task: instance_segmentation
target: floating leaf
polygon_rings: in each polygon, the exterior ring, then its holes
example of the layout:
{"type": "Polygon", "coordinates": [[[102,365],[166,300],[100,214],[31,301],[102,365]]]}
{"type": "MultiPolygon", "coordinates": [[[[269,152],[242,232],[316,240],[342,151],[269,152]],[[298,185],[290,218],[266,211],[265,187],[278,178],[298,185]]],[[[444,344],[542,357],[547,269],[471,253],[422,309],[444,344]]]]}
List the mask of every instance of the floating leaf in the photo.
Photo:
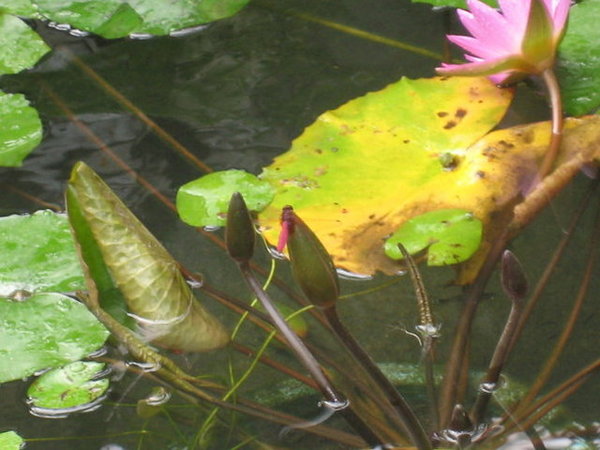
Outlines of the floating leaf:
{"type": "Polygon", "coordinates": [[[37,415],[54,416],[52,415],[84,411],[94,407],[101,401],[109,386],[109,381],[106,377],[98,379],[94,378],[104,369],[104,363],[77,361],[60,368],[54,369],[42,375],[32,383],[27,392],[31,409],[37,415]]]}
{"type": "Polygon", "coordinates": [[[272,200],[274,193],[273,187],[268,183],[259,179],[255,176],[242,170],[229,170],[209,174],[181,186],[177,194],[176,202],[179,215],[182,220],[192,226],[225,226],[227,212],[230,199],[234,192],[239,192],[243,197],[249,210],[261,211],[272,200]]]}
{"type": "MultiPolygon", "coordinates": [[[[413,3],[427,3],[433,6],[439,6],[437,7],[444,6],[453,7],[466,9],[467,7],[466,0],[412,0],[413,3]]],[[[479,0],[481,1],[495,7],[497,6],[497,0],[479,0]]]]}
{"type": "Polygon", "coordinates": [[[101,347],[108,336],[108,332],[82,304],[66,296],[55,294],[37,294],[24,301],[15,301],[8,299],[0,299],[0,383],[26,377],[42,369],[59,366],[72,361],[76,361],[101,347]]]}
{"type": "Polygon", "coordinates": [[[37,112],[34,108],[30,107],[24,96],[20,94],[6,94],[0,91],[0,121],[3,125],[0,129],[0,166],[20,166],[24,158],[40,143],[42,136],[42,126],[37,112]]]}
{"type": "Polygon", "coordinates": [[[559,50],[558,73],[566,112],[571,115],[579,115],[588,113],[600,107],[600,47],[596,44],[600,39],[600,28],[597,23],[597,19],[600,15],[600,0],[588,0],[575,4],[571,7],[567,31],[561,44],[559,50]]]}
{"type": "MultiPolygon", "coordinates": [[[[129,309],[149,340],[166,347],[186,351],[207,351],[224,345],[228,340],[227,332],[214,316],[204,309],[196,299],[182,276],[177,263],[165,249],[120,200],[95,172],[83,163],[77,163],[73,169],[68,187],[67,204],[69,216],[75,207],[85,220],[115,283],[124,295],[129,309]]],[[[73,226],[77,228],[77,221],[72,221],[73,226]]]]}
{"type": "Polygon", "coordinates": [[[511,100],[513,91],[497,88],[485,78],[435,78],[416,80],[403,79],[378,92],[368,94],[322,115],[293,142],[291,150],[275,159],[272,165],[264,169],[261,178],[272,183],[277,191],[274,201],[259,217],[268,241],[276,243],[281,208],[289,203],[314,231],[334,258],[335,264],[356,273],[371,274],[378,270],[393,273],[398,272],[398,266],[383,254],[383,241],[407,220],[417,215],[434,210],[459,208],[469,210],[479,190],[481,179],[467,149],[500,121],[511,100]],[[461,184],[452,188],[458,178],[461,184]]]}
{"type": "Polygon", "coordinates": [[[164,35],[176,30],[214,21],[234,14],[246,5],[249,0],[180,0],[175,3],[169,0],[98,0],[94,1],[68,0],[36,0],[35,5],[39,14],[48,19],[63,24],[67,24],[82,30],[93,32],[107,38],[123,37],[135,33],[148,33],[158,35],[164,35]]]}
{"type": "Polygon", "coordinates": [[[18,450],[23,448],[24,441],[16,432],[12,431],[8,431],[6,432],[0,433],[0,448],[7,450],[18,450]]]}
{"type": "Polygon", "coordinates": [[[39,35],[20,19],[14,16],[0,12],[0,48],[2,48],[2,52],[0,52],[0,74],[6,74],[17,73],[24,69],[30,68],[44,55],[51,50],[44,42],[39,35]]]}
{"type": "Polygon", "coordinates": [[[482,222],[475,218],[472,213],[459,209],[444,209],[423,214],[408,220],[387,240],[384,247],[386,255],[394,259],[402,259],[402,255],[398,247],[398,243],[402,243],[409,253],[413,254],[428,248],[427,258],[428,264],[432,266],[449,265],[465,261],[473,255],[480,245],[482,233],[482,222]]]}
{"type": "MultiPolygon", "coordinates": [[[[383,253],[383,242],[409,219],[431,211],[443,209],[462,209],[471,212],[483,225],[483,246],[460,274],[458,282],[469,282],[475,274],[490,243],[506,225],[514,205],[535,174],[550,139],[550,124],[546,122],[497,131],[481,137],[500,120],[510,101],[511,92],[497,88],[484,78],[435,78],[416,80],[404,79],[382,90],[354,100],[321,116],[293,142],[291,150],[275,159],[274,163],[265,169],[261,177],[275,186],[277,193],[273,201],[258,217],[269,243],[277,242],[280,210],[289,203],[315,232],[333,257],[336,265],[358,274],[372,274],[377,271],[396,273],[400,267],[383,253]]],[[[580,165],[599,156],[600,117],[567,120],[559,164],[572,160],[580,165]]]]}
{"type": "Polygon", "coordinates": [[[16,215],[0,218],[0,283],[0,296],[7,296],[16,291],[23,290],[33,292],[48,292],[53,291],[68,292],[86,288],[66,216],[49,211],[39,211],[32,215],[16,215]]]}

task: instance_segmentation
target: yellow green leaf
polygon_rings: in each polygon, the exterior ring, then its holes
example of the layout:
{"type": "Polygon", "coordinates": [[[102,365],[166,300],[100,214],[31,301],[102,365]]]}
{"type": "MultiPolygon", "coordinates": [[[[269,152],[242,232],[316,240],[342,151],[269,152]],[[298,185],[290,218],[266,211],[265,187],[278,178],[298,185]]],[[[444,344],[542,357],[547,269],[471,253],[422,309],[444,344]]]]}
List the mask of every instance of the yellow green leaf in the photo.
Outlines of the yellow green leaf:
{"type": "Polygon", "coordinates": [[[261,178],[271,182],[277,191],[274,201],[259,217],[268,240],[275,243],[279,227],[279,213],[284,205],[290,204],[315,232],[332,255],[336,265],[357,273],[370,274],[378,270],[393,272],[398,271],[397,264],[385,256],[382,249],[384,238],[391,234],[407,219],[422,212],[443,208],[465,208],[461,201],[430,203],[428,197],[435,195],[435,191],[446,191],[446,179],[456,171],[455,165],[465,158],[467,148],[493,128],[503,116],[512,98],[512,91],[498,88],[484,78],[437,78],[413,80],[405,78],[381,90],[351,101],[337,109],[323,114],[294,141],[289,151],[275,159],[274,163],[263,171],[261,178]],[[427,184],[431,185],[428,191],[422,188],[427,184]]]}
{"type": "MultiPolygon", "coordinates": [[[[496,87],[484,78],[434,78],[415,80],[404,79],[378,92],[368,94],[322,115],[294,141],[290,150],[277,158],[260,176],[277,188],[274,200],[260,215],[261,225],[269,242],[277,242],[281,207],[290,204],[313,230],[331,254],[337,266],[358,274],[397,273],[402,264],[384,255],[383,242],[410,219],[428,212],[444,209],[461,209],[469,212],[483,224],[483,245],[460,276],[458,282],[468,282],[475,273],[490,242],[507,221],[517,200],[534,175],[550,139],[550,124],[546,122],[488,133],[500,120],[511,102],[512,91],[496,87]]],[[[567,120],[566,134],[560,161],[565,161],[578,152],[578,157],[588,161],[598,152],[592,144],[600,136],[597,117],[567,120]],[[583,156],[582,146],[589,148],[583,156]]]]}

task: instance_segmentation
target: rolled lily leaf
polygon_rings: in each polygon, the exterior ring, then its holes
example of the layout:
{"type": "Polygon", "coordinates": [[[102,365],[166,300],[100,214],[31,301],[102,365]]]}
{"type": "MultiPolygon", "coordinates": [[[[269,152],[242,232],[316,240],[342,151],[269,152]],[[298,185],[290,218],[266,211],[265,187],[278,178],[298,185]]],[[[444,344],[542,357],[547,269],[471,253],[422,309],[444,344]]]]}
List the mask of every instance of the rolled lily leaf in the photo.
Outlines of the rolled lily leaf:
{"type": "MultiPolygon", "coordinates": [[[[78,241],[81,258],[88,267],[92,276],[99,262],[89,255],[99,255],[90,249],[96,247],[111,278],[123,295],[130,315],[137,321],[140,333],[157,345],[183,351],[208,351],[225,345],[228,340],[228,333],[216,318],[204,309],[196,299],[180,272],[176,262],[167,251],[141,223],[91,168],[81,162],[74,165],[67,193],[67,210],[78,241]],[[80,239],[86,235],[85,226],[89,230],[87,239],[80,239]]],[[[100,291],[103,281],[96,283],[100,291]]]]}

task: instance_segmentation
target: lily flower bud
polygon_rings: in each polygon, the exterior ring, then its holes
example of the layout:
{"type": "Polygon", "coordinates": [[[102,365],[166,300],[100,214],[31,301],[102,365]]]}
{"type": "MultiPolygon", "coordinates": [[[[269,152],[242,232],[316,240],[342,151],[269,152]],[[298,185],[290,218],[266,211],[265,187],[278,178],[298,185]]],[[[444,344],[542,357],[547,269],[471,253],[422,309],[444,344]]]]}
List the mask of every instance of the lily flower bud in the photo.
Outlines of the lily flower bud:
{"type": "Polygon", "coordinates": [[[250,260],[253,256],[255,240],[255,230],[252,219],[242,195],[238,191],[231,196],[227,214],[227,222],[225,234],[226,247],[230,257],[239,262],[244,262],[250,260]]]}
{"type": "Polygon", "coordinates": [[[521,265],[515,255],[509,250],[505,250],[502,257],[501,268],[501,284],[506,294],[514,301],[520,301],[524,299],[528,292],[528,283],[521,265]]]}
{"type": "Polygon", "coordinates": [[[308,300],[316,306],[326,308],[333,306],[339,296],[339,282],[337,273],[328,252],[312,231],[294,212],[292,206],[285,206],[282,212],[282,228],[286,233],[288,250],[293,273],[298,283],[308,300]]]}

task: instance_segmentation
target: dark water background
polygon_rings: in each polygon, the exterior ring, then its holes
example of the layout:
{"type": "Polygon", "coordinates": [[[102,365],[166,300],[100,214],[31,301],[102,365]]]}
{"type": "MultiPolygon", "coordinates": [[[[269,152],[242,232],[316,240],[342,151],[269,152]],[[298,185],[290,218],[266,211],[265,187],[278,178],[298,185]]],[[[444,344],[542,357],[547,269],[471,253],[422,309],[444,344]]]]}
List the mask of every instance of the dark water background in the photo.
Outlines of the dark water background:
{"type": "MultiPolygon", "coordinates": [[[[105,41],[97,38],[78,39],[40,25],[42,34],[57,48],[32,71],[0,80],[3,90],[25,93],[44,121],[44,141],[20,168],[0,169],[1,181],[51,203],[63,205],[62,195],[72,164],[82,159],[94,168],[180,261],[204,274],[207,281],[243,298],[249,298],[233,264],[211,242],[181,222],[87,138],[46,93],[49,87],[102,141],[171,200],[180,186],[202,174],[73,64],[69,52],[73,52],[211,168],[218,169],[239,168],[255,173],[290,146],[290,142],[321,113],[367,92],[377,90],[402,77],[431,77],[439,61],[326,27],[290,12],[296,11],[442,53],[445,16],[425,5],[396,0],[353,1],[287,0],[273,8],[257,1],[233,17],[211,24],[196,33],[177,38],[105,41]]],[[[153,384],[142,380],[129,387],[136,377],[128,374],[113,384],[110,402],[97,411],[58,420],[32,418],[25,403],[26,382],[14,382],[1,386],[0,428],[17,430],[24,438],[75,437],[117,435],[86,440],[30,442],[27,449],[95,449],[111,443],[126,448],[166,448],[165,439],[148,437],[139,445],[138,436],[122,436],[118,433],[145,428],[171,436],[174,429],[162,418],[146,423],[135,415],[134,402],[147,395],[153,384]]],[[[379,362],[418,363],[419,347],[402,330],[417,322],[411,284],[406,280],[368,296],[352,297],[340,305],[343,320],[379,362]]],[[[512,358],[506,372],[519,382],[530,383],[559,333],[580,281],[593,217],[588,213],[512,358]]],[[[512,246],[533,281],[542,272],[587,183],[580,176],[512,246]]],[[[597,326],[599,281],[596,276],[573,338],[550,384],[556,384],[596,358],[600,331],[597,326]]],[[[510,306],[493,280],[474,326],[473,367],[485,368],[510,306]]],[[[440,353],[442,359],[450,343],[455,320],[461,309],[459,288],[446,285],[453,278],[451,269],[423,270],[437,318],[444,324],[440,353]]],[[[548,118],[544,100],[535,89],[521,88],[515,105],[504,122],[513,124],[548,118]]],[[[600,417],[592,406],[600,404],[600,383],[596,377],[566,404],[576,419],[586,424],[600,417]]],[[[189,355],[178,360],[191,371],[209,369],[224,375],[229,356],[242,368],[239,357],[225,350],[208,355],[189,355]]],[[[1,215],[32,212],[40,207],[5,189],[0,198],[1,215]]],[[[249,382],[249,390],[270,386],[284,378],[270,370],[262,369],[249,382]]],[[[371,282],[344,282],[344,293],[359,291],[388,281],[379,276],[371,282]]],[[[234,316],[215,303],[205,299],[208,308],[221,315],[226,323],[234,324],[234,316]]],[[[229,448],[217,438],[214,448],[229,448]]],[[[194,426],[183,425],[184,432],[193,433],[194,426]]],[[[303,444],[279,443],[301,449],[303,444]]],[[[180,442],[167,448],[185,448],[180,442]]]]}

